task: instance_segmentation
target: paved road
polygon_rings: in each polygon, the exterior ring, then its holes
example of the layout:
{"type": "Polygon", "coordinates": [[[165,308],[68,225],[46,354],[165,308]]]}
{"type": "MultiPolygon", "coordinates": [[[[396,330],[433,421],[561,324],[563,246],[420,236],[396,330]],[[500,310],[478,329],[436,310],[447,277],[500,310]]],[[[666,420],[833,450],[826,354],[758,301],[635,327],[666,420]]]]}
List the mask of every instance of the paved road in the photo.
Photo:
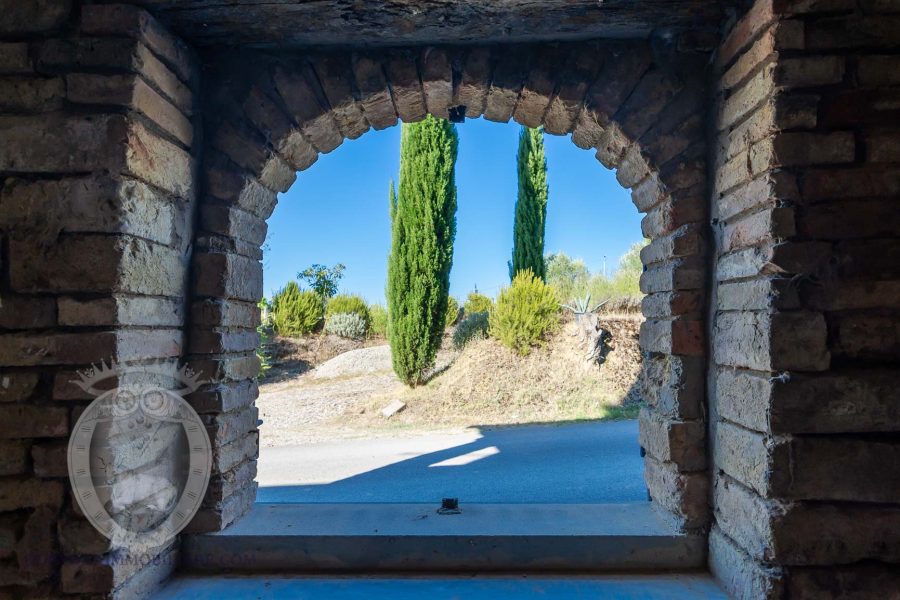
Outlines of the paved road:
{"type": "Polygon", "coordinates": [[[353,440],[294,447],[262,448],[258,464],[259,502],[304,502],[327,503],[354,502],[439,502],[442,497],[458,497],[461,502],[501,503],[609,503],[646,501],[646,492],[643,480],[636,420],[476,430],[453,434],[435,434],[409,438],[353,440]]]}

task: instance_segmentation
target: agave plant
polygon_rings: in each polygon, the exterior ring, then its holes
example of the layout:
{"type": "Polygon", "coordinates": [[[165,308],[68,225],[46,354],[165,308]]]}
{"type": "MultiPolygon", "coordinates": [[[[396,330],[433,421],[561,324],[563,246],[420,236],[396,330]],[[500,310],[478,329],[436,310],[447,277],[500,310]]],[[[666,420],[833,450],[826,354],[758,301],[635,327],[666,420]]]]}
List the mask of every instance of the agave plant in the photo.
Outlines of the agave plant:
{"type": "Polygon", "coordinates": [[[605,354],[608,353],[607,343],[611,335],[600,326],[596,312],[610,300],[608,299],[591,306],[591,294],[589,293],[582,298],[573,299],[570,304],[563,304],[562,307],[569,310],[575,315],[576,325],[576,331],[573,335],[579,336],[586,347],[586,354],[585,359],[600,364],[605,360],[605,354]]]}
{"type": "Polygon", "coordinates": [[[607,303],[609,302],[609,299],[602,301],[591,307],[591,295],[589,292],[585,297],[573,299],[570,304],[563,304],[562,307],[571,311],[576,315],[581,315],[594,313],[607,303]]]}

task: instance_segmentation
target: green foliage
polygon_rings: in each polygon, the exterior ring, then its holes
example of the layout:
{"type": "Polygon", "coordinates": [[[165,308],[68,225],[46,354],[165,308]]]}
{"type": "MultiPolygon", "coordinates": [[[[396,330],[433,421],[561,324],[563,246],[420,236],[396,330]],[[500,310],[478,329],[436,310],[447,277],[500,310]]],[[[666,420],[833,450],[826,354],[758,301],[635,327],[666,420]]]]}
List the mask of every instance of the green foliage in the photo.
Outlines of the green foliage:
{"type": "Polygon", "coordinates": [[[314,264],[297,274],[298,279],[306,282],[309,287],[323,299],[331,298],[337,293],[339,281],[342,277],[345,269],[345,265],[339,263],[330,268],[324,265],[318,264],[314,264]]]}
{"type": "Polygon", "coordinates": [[[292,281],[273,296],[272,305],[272,325],[276,333],[283,336],[297,336],[312,332],[321,322],[324,312],[324,307],[321,297],[312,290],[301,291],[297,283],[292,281]]]}
{"type": "Polygon", "coordinates": [[[421,383],[425,372],[433,365],[445,326],[450,273],[456,227],[457,199],[454,172],[458,142],[455,127],[447,121],[429,116],[422,121],[403,125],[401,136],[401,150],[399,192],[390,191],[390,212],[392,220],[392,244],[388,264],[387,294],[389,318],[389,335],[394,370],[402,381],[413,387],[421,383]]]}
{"type": "Polygon", "coordinates": [[[555,328],[559,323],[559,303],[556,291],[528,270],[518,272],[509,287],[500,290],[494,309],[490,314],[490,333],[501,342],[522,355],[527,355],[533,346],[540,344],[546,334],[555,328]]]}
{"type": "Polygon", "coordinates": [[[453,296],[448,296],[445,324],[446,327],[450,327],[456,323],[460,316],[461,310],[459,303],[453,296]]]}
{"type": "Polygon", "coordinates": [[[468,342],[474,339],[482,339],[487,337],[489,326],[489,313],[485,312],[478,312],[466,314],[454,331],[452,339],[454,347],[458,350],[462,349],[468,342]]]}
{"type": "Polygon", "coordinates": [[[328,301],[326,307],[326,318],[332,315],[342,313],[354,313],[360,316],[364,321],[368,329],[371,319],[368,305],[364,299],[357,295],[339,294],[328,301]]]}
{"type": "Polygon", "coordinates": [[[572,259],[562,252],[546,256],[547,272],[546,282],[555,289],[559,297],[566,300],[572,300],[590,295],[594,298],[619,300],[642,297],[638,282],[643,269],[640,257],[640,251],[648,242],[642,241],[634,244],[621,258],[617,269],[610,277],[604,277],[602,273],[591,274],[581,259],[572,259]]]}
{"type": "Polygon", "coordinates": [[[351,312],[347,313],[336,313],[332,314],[326,318],[324,330],[328,334],[353,339],[361,339],[365,336],[367,329],[367,323],[357,312],[351,312]]]}
{"type": "Polygon", "coordinates": [[[369,335],[372,336],[377,336],[386,338],[388,333],[388,314],[386,309],[384,306],[376,304],[369,307],[370,320],[369,335]]]}
{"type": "Polygon", "coordinates": [[[517,157],[518,193],[515,210],[514,235],[512,259],[509,263],[510,280],[514,278],[518,272],[528,269],[541,279],[545,280],[544,246],[546,215],[549,190],[547,180],[547,163],[544,150],[543,130],[523,127],[520,133],[517,157]]]}
{"type": "Polygon", "coordinates": [[[257,328],[259,339],[259,343],[256,350],[256,354],[260,363],[260,367],[257,377],[263,378],[271,366],[271,353],[268,346],[272,330],[272,304],[264,297],[258,301],[258,308],[260,311],[260,324],[257,328]]]}
{"type": "Polygon", "coordinates": [[[491,298],[477,292],[470,292],[467,297],[464,307],[465,314],[471,314],[481,312],[490,312],[493,307],[493,302],[491,298]]]}

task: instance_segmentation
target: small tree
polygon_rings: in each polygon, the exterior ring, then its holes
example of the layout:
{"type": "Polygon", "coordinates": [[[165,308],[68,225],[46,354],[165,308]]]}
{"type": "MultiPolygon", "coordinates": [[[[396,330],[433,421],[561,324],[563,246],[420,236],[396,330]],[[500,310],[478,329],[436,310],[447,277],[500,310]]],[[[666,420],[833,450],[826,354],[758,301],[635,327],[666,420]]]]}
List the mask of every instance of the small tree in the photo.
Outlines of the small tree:
{"type": "Polygon", "coordinates": [[[338,290],[338,283],[341,278],[346,267],[344,264],[339,263],[330,268],[324,265],[318,264],[314,264],[303,271],[299,272],[297,276],[299,280],[306,282],[309,287],[323,299],[323,301],[335,296],[338,290]]]}
{"type": "Polygon", "coordinates": [[[447,121],[428,116],[420,122],[402,125],[399,192],[390,191],[390,212],[392,219],[392,244],[388,264],[387,294],[389,317],[389,336],[394,370],[402,381],[413,387],[421,383],[425,373],[433,364],[444,333],[456,223],[456,190],[454,172],[458,141],[455,127],[447,121]]]}
{"type": "Polygon", "coordinates": [[[292,281],[273,296],[272,305],[272,324],[276,333],[283,336],[295,336],[310,333],[320,324],[324,314],[324,305],[319,295],[311,290],[301,291],[297,283],[292,281]]]}
{"type": "Polygon", "coordinates": [[[533,346],[541,344],[545,335],[559,325],[559,303],[554,289],[527,270],[518,273],[509,287],[500,290],[494,309],[489,316],[490,334],[505,345],[522,355],[527,355],[533,346]]]}
{"type": "Polygon", "coordinates": [[[515,210],[514,239],[512,259],[509,264],[509,274],[511,281],[519,271],[530,270],[541,280],[545,280],[544,249],[546,210],[548,198],[547,165],[545,156],[542,129],[534,129],[523,127],[520,133],[517,160],[518,184],[518,193],[515,210]]]}
{"type": "Polygon", "coordinates": [[[467,314],[472,314],[482,312],[489,313],[493,306],[493,302],[490,297],[479,293],[476,290],[468,294],[466,301],[464,304],[464,312],[467,314]]]}

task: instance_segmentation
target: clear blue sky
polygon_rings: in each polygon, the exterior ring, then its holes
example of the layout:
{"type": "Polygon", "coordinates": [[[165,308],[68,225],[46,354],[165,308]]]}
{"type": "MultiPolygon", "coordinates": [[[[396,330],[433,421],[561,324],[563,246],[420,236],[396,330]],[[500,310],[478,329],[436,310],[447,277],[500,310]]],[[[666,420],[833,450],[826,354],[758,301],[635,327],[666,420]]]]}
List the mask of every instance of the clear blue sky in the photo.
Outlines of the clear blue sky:
{"type": "MultiPolygon", "coordinates": [[[[400,126],[381,131],[371,131],[323,156],[308,170],[299,173],[295,184],[281,198],[269,224],[264,267],[264,287],[267,297],[312,263],[347,265],[340,291],[360,294],[370,302],[383,303],[390,232],[388,209],[388,187],[399,171],[400,126]]],[[[514,123],[500,124],[478,119],[457,125],[460,140],[456,172],[458,195],[457,230],[451,279],[451,294],[462,300],[474,287],[492,296],[507,283],[517,185],[515,157],[520,126],[514,123]]],[[[594,158],[594,152],[578,149],[568,137],[544,136],[548,163],[549,195],[545,251],[561,251],[584,260],[591,271],[601,271],[605,255],[608,273],[615,269],[619,257],[640,238],[640,216],[626,191],[616,182],[613,172],[606,169],[594,158]]]]}

